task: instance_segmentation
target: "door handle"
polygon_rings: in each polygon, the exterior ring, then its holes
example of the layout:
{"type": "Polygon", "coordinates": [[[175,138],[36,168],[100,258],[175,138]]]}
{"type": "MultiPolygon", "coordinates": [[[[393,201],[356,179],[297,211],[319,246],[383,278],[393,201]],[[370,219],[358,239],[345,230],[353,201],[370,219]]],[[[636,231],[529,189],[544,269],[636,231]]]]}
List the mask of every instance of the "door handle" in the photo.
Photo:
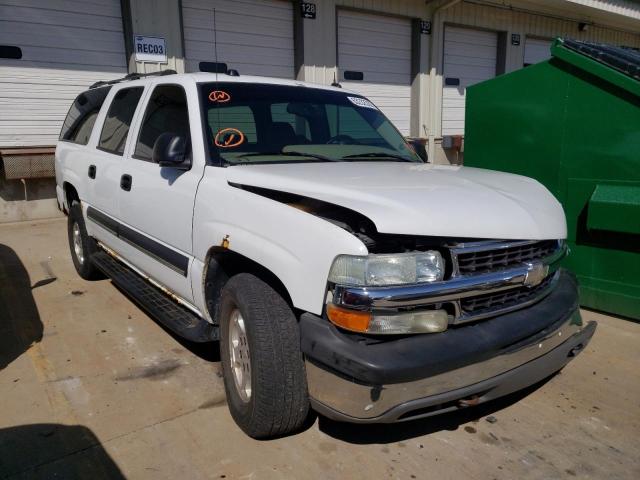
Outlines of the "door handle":
{"type": "Polygon", "coordinates": [[[96,174],[97,170],[95,165],[90,165],[88,168],[88,174],[89,178],[94,179],[96,178],[96,174]]]}
{"type": "Polygon", "coordinates": [[[131,176],[127,174],[123,174],[121,177],[120,184],[121,189],[126,190],[124,191],[129,191],[131,190],[132,182],[132,178],[131,176]]]}

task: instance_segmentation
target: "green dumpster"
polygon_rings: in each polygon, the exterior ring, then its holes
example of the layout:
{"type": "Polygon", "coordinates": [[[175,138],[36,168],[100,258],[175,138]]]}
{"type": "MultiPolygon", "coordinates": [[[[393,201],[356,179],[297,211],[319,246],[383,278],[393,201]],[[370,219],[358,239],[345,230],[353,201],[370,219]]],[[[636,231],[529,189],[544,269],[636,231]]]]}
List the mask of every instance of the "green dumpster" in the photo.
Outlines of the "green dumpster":
{"type": "Polygon", "coordinates": [[[583,306],[640,319],[640,53],[627,49],[570,40],[556,39],[551,48],[551,59],[470,87],[467,92],[465,146],[465,165],[505,171],[533,177],[545,185],[563,205],[567,216],[568,238],[571,253],[566,260],[566,266],[575,272],[581,284],[581,302],[583,306]]]}

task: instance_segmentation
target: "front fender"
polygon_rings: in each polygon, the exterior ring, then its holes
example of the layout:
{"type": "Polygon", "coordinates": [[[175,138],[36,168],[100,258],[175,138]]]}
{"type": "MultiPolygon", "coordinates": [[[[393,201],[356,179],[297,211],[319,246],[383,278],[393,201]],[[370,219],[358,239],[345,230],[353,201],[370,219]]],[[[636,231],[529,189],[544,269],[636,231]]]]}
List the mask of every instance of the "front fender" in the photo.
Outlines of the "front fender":
{"type": "Polygon", "coordinates": [[[198,190],[194,214],[194,255],[198,261],[204,263],[207,253],[212,246],[220,246],[224,239],[228,238],[228,248],[256,262],[269,270],[281,280],[290,296],[295,307],[318,315],[322,313],[326,284],[331,264],[338,254],[367,255],[367,249],[360,240],[342,229],[320,218],[290,206],[228,185],[222,175],[218,176],[219,169],[207,168],[198,190]]]}

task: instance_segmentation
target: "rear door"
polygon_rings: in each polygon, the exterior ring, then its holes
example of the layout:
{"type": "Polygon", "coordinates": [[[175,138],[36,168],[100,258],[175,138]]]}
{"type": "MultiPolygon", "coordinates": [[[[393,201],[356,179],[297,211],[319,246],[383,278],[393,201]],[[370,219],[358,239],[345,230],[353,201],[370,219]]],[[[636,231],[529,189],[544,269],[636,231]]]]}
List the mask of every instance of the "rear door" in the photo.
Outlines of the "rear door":
{"type": "Polygon", "coordinates": [[[95,143],[90,143],[83,153],[81,169],[80,173],[86,180],[86,197],[82,198],[86,211],[88,229],[90,234],[103,241],[112,248],[116,248],[115,241],[117,229],[116,223],[119,212],[118,193],[123,156],[129,135],[130,128],[144,92],[144,86],[114,86],[107,99],[96,124],[95,133],[92,137],[95,143]]]}
{"type": "Polygon", "coordinates": [[[182,9],[185,55],[185,71],[190,72],[199,71],[199,63],[219,61],[227,64],[229,68],[237,69],[241,75],[258,75],[294,79],[294,41],[293,37],[294,3],[290,0],[182,0],[182,9]],[[214,33],[214,21],[217,28],[214,33]],[[217,53],[215,46],[217,41],[217,53]]]}
{"type": "Polygon", "coordinates": [[[69,106],[76,96],[97,81],[118,78],[127,74],[127,62],[121,0],[80,1],[60,0],[35,1],[31,0],[2,0],[0,4],[0,46],[8,48],[15,55],[0,56],[0,147],[21,147],[54,145],[69,106]]]}
{"type": "Polygon", "coordinates": [[[446,26],[444,36],[443,87],[442,128],[442,135],[464,135],[466,88],[474,84],[487,80],[496,76],[497,66],[497,56],[498,34],[495,32],[450,26],[446,26]]]}
{"type": "Polygon", "coordinates": [[[548,39],[541,39],[529,37],[526,37],[524,51],[523,66],[527,66],[538,63],[551,58],[551,54],[550,50],[552,41],[548,39]]]}
{"type": "Polygon", "coordinates": [[[128,180],[118,189],[121,246],[125,258],[144,273],[188,301],[192,300],[191,284],[188,276],[192,257],[192,223],[194,203],[198,184],[204,172],[204,163],[201,155],[192,155],[199,161],[193,161],[190,170],[180,170],[174,167],[162,167],[152,161],[152,153],[155,141],[161,134],[169,132],[185,136],[190,142],[194,135],[199,135],[198,122],[189,119],[190,110],[198,114],[196,85],[187,85],[159,83],[150,91],[144,108],[121,166],[121,178],[128,180]],[[191,89],[188,96],[187,89],[191,89]]]}

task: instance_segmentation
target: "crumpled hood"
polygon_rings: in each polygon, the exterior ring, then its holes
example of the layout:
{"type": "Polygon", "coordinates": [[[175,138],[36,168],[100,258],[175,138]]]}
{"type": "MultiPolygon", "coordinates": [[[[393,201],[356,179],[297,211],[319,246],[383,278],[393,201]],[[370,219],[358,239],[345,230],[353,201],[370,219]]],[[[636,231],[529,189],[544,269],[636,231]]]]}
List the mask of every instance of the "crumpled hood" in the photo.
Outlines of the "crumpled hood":
{"type": "Polygon", "coordinates": [[[230,183],[259,187],[297,194],[339,205],[356,211],[366,216],[374,222],[379,232],[412,235],[502,239],[557,239],[566,237],[566,225],[564,213],[560,204],[546,188],[536,181],[527,177],[477,168],[391,162],[341,162],[337,163],[317,163],[228,166],[226,172],[230,183]]]}

